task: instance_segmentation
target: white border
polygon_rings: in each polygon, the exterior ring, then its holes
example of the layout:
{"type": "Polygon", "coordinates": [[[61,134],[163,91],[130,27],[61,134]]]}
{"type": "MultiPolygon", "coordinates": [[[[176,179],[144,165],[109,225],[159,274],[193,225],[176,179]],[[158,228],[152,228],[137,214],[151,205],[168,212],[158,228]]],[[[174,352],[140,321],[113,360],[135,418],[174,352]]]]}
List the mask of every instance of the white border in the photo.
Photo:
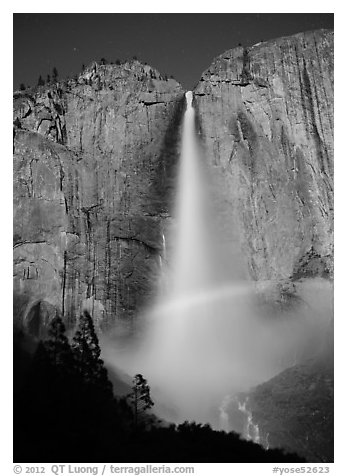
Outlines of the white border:
{"type": "MultiPolygon", "coordinates": [[[[346,329],[347,313],[342,299],[346,292],[344,275],[346,271],[346,203],[345,182],[347,177],[346,168],[347,159],[344,140],[345,132],[345,91],[347,75],[345,74],[346,40],[344,33],[346,29],[346,17],[344,9],[337,1],[316,1],[304,2],[300,1],[282,2],[249,1],[245,2],[210,2],[204,7],[201,3],[177,1],[173,2],[145,2],[146,12],[143,8],[144,2],[136,1],[128,2],[124,5],[109,1],[97,4],[79,1],[69,2],[63,0],[57,3],[42,1],[31,2],[16,0],[13,5],[1,5],[0,25],[2,52],[1,85],[1,124],[2,168],[0,189],[2,209],[1,258],[1,274],[2,316],[0,356],[1,368],[1,434],[0,445],[1,455],[0,466],[2,474],[13,474],[12,455],[12,310],[10,277],[12,273],[12,158],[12,125],[7,115],[12,116],[12,90],[13,40],[12,13],[150,13],[315,13],[335,13],[335,56],[336,60],[335,75],[336,84],[335,95],[336,112],[335,117],[335,208],[336,212],[335,239],[336,250],[335,295],[335,420],[336,424],[335,455],[335,464],[329,465],[331,474],[344,474],[343,463],[346,451],[344,437],[346,425],[346,361],[344,349],[347,334],[346,329]]],[[[276,464],[235,464],[203,465],[197,464],[195,474],[236,474],[241,476],[245,474],[264,475],[272,474],[272,468],[276,464]]],[[[279,464],[282,468],[299,466],[293,465],[279,464]]]]}

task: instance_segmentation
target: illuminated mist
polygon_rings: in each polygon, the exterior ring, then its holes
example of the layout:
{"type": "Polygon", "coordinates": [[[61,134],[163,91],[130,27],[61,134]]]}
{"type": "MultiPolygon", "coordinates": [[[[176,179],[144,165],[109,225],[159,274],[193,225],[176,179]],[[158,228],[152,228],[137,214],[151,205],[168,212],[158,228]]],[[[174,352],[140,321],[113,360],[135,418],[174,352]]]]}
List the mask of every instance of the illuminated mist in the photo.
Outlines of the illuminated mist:
{"type": "Polygon", "coordinates": [[[230,430],[226,408],[231,396],[267,380],[284,369],[311,355],[324,345],[325,330],[332,315],[331,287],[326,281],[318,279],[302,283],[297,290],[300,297],[292,310],[269,312],[259,306],[252,283],[245,279],[246,273],[236,256],[239,252],[232,243],[226,246],[219,232],[210,194],[211,182],[196,136],[192,91],[186,94],[187,106],[183,121],[181,157],[177,191],[177,201],[174,216],[175,224],[170,241],[172,245],[170,252],[166,248],[164,236],[163,244],[166,257],[161,266],[165,288],[158,292],[157,302],[138,319],[146,324],[140,334],[132,339],[116,338],[111,342],[105,342],[103,354],[107,363],[130,375],[142,373],[149,382],[155,406],[153,410],[157,415],[170,421],[181,422],[186,419],[210,423],[213,427],[230,430]]]}

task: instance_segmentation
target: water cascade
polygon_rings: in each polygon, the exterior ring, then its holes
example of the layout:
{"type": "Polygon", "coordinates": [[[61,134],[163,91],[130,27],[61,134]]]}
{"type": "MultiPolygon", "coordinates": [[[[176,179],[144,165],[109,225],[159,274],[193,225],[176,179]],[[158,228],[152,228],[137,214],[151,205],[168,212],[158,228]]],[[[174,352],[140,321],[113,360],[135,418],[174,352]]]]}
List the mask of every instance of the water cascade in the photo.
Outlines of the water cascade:
{"type": "Polygon", "coordinates": [[[238,407],[239,411],[243,413],[246,417],[246,421],[244,433],[247,440],[252,440],[256,443],[260,443],[260,439],[259,426],[253,422],[253,416],[251,411],[247,408],[248,398],[243,402],[238,402],[238,407]]]}
{"type": "Polygon", "coordinates": [[[130,352],[122,364],[122,355],[117,361],[130,375],[140,371],[148,378],[156,401],[156,412],[167,418],[176,421],[187,419],[219,424],[218,409],[225,395],[258,382],[259,375],[269,374],[267,362],[254,357],[260,350],[257,338],[250,336],[250,327],[257,327],[249,309],[250,301],[250,287],[248,283],[239,279],[238,266],[233,266],[232,250],[226,249],[218,232],[212,203],[211,182],[203,154],[199,146],[195,129],[195,112],[192,104],[193,96],[190,91],[186,95],[187,106],[183,121],[181,155],[177,191],[177,200],[173,214],[175,223],[171,238],[172,250],[167,251],[164,237],[161,263],[168,261],[168,266],[162,266],[164,286],[161,290],[156,303],[147,316],[147,332],[130,352]]]}
{"type": "Polygon", "coordinates": [[[228,360],[226,336],[229,332],[225,327],[225,300],[230,300],[230,296],[234,295],[234,306],[248,290],[246,283],[236,282],[230,263],[223,264],[224,257],[218,253],[220,239],[215,229],[208,173],[196,136],[195,127],[195,113],[192,103],[192,93],[188,92],[186,96],[187,106],[183,121],[181,159],[177,191],[177,200],[174,212],[175,224],[172,240],[174,244],[170,258],[170,265],[165,273],[166,293],[153,309],[151,317],[149,342],[143,363],[146,367],[146,373],[157,386],[161,400],[170,402],[179,419],[184,418],[206,420],[206,415],[215,411],[215,401],[220,401],[225,392],[221,391],[229,377],[225,371],[228,360]],[[206,393],[206,384],[211,388],[206,393]]]}

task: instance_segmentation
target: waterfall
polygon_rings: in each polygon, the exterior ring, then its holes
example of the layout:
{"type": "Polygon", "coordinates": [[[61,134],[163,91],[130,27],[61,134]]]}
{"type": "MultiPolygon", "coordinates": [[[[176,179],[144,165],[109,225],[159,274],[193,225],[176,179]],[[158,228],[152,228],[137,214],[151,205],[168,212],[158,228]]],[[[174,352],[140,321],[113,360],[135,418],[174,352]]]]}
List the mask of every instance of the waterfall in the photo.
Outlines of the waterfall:
{"type": "Polygon", "coordinates": [[[166,259],[166,240],[164,232],[162,235],[162,257],[165,263],[166,259]]]}
{"type": "MultiPolygon", "coordinates": [[[[221,230],[217,217],[213,195],[216,187],[195,130],[195,114],[192,92],[188,92],[182,127],[180,160],[177,181],[176,199],[172,212],[172,226],[162,234],[161,256],[159,260],[161,277],[155,301],[138,318],[138,335],[118,347],[114,345],[113,356],[108,358],[129,375],[143,374],[150,384],[156,413],[160,417],[170,421],[181,422],[187,419],[210,424],[216,428],[232,430],[227,411],[228,401],[225,396],[244,392],[269,379],[282,370],[298,345],[305,345],[305,334],[312,331],[289,314],[282,319],[272,319],[258,310],[251,283],[245,279],[246,273],[240,269],[240,261],[234,258],[242,254],[236,242],[221,230]],[[166,237],[170,245],[166,246],[166,237]]],[[[247,418],[246,437],[259,442],[259,431],[245,405],[238,408],[247,418]]],[[[225,208],[223,217],[230,215],[229,208],[225,208]]],[[[237,230],[237,226],[231,220],[230,225],[237,230]]]]}
{"type": "Polygon", "coordinates": [[[195,132],[195,113],[192,103],[192,94],[189,90],[186,94],[187,109],[184,116],[182,136],[182,144],[176,208],[174,212],[177,225],[175,237],[175,248],[172,260],[172,297],[176,300],[192,294],[207,290],[211,284],[211,245],[208,241],[210,236],[208,211],[209,207],[208,198],[206,193],[207,183],[195,132]]]}
{"type": "Polygon", "coordinates": [[[161,251],[159,254],[159,276],[158,291],[161,295],[166,292],[166,278],[165,278],[167,267],[167,259],[166,240],[165,235],[166,234],[162,233],[162,244],[161,251]]]}
{"type": "Polygon", "coordinates": [[[186,92],[186,109],[183,120],[180,163],[177,184],[177,198],[173,212],[174,224],[171,240],[170,255],[166,256],[165,236],[162,243],[162,263],[165,258],[171,263],[163,268],[166,293],[162,293],[151,313],[146,353],[141,359],[143,372],[157,389],[159,399],[170,403],[177,413],[179,422],[185,418],[218,423],[217,409],[222,398],[232,386],[236,363],[230,362],[230,345],[232,341],[233,314],[244,305],[245,296],[249,291],[249,286],[244,282],[237,282],[230,257],[221,251],[221,238],[218,234],[211,198],[211,181],[195,129],[195,115],[192,92],[186,92]]]}
{"type": "Polygon", "coordinates": [[[251,440],[255,442],[256,443],[260,443],[260,439],[259,426],[253,422],[253,416],[251,411],[247,408],[248,398],[248,396],[245,401],[241,403],[242,402],[238,402],[238,407],[239,411],[243,413],[245,415],[246,419],[245,432],[244,430],[245,435],[244,435],[247,440],[251,440]]]}

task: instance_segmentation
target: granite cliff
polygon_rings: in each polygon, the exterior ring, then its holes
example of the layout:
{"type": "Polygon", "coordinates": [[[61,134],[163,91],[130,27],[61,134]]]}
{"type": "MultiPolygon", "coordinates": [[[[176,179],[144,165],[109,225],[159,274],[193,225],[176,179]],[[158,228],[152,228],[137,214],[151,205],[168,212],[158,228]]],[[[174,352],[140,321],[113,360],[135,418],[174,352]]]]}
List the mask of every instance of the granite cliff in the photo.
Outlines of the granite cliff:
{"type": "MultiPolygon", "coordinates": [[[[14,268],[15,322],[18,327],[25,327],[37,336],[57,308],[72,327],[82,307],[89,308],[97,324],[106,327],[119,318],[131,319],[151,297],[163,250],[163,234],[168,226],[177,166],[180,125],[184,103],[184,90],[175,80],[163,78],[157,70],[135,60],[121,65],[91,65],[77,79],[59,82],[30,91],[17,91],[14,96],[14,268]]],[[[293,285],[301,279],[312,276],[332,277],[333,241],[333,33],[324,29],[266,42],[247,48],[238,47],[220,55],[203,74],[194,91],[198,133],[207,159],[218,177],[223,200],[221,216],[230,215],[236,222],[248,273],[273,300],[282,300],[293,293],[293,285]]]]}
{"type": "Polygon", "coordinates": [[[194,92],[201,138],[206,157],[213,167],[222,171],[219,175],[227,192],[227,206],[237,223],[250,277],[259,282],[259,287],[269,289],[276,298],[292,289],[291,282],[310,276],[332,277],[333,260],[333,31],[318,30],[257,44],[249,48],[238,48],[227,51],[218,57],[203,74],[194,92]]]}
{"type": "Polygon", "coordinates": [[[57,308],[63,314],[71,327],[83,306],[92,312],[97,325],[107,327],[116,318],[132,318],[135,310],[145,305],[153,290],[153,281],[158,271],[163,246],[162,237],[171,198],[177,158],[177,136],[184,99],[183,90],[175,80],[163,78],[158,71],[137,61],[132,61],[121,65],[91,65],[76,79],[52,84],[30,91],[16,92],[14,98],[14,264],[15,326],[28,328],[31,334],[39,335],[57,308]]]}

